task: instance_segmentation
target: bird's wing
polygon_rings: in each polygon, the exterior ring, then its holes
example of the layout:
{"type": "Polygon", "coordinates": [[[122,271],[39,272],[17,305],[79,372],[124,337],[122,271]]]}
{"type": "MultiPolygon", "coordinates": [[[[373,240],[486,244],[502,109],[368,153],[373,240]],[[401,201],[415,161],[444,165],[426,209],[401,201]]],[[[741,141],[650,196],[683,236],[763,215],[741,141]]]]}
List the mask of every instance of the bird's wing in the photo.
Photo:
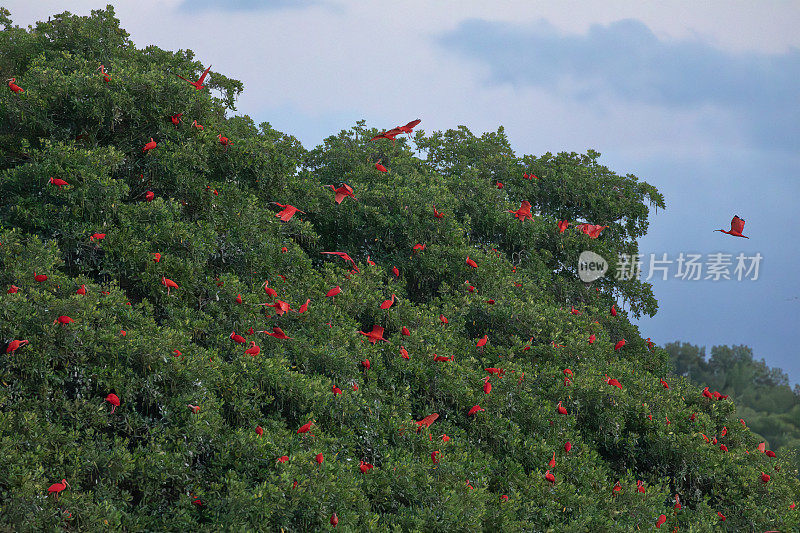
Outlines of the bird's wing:
{"type": "Polygon", "coordinates": [[[731,222],[731,230],[734,231],[738,233],[742,233],[745,224],[745,220],[742,219],[737,216],[734,216],[731,222]]]}
{"type": "Polygon", "coordinates": [[[191,80],[189,80],[178,74],[176,74],[177,76],[185,81],[192,83],[191,80]]]}
{"type": "Polygon", "coordinates": [[[416,119],[406,124],[405,127],[411,129],[418,125],[420,122],[421,124],[421,119],[416,119]]]}
{"type": "Polygon", "coordinates": [[[208,74],[211,67],[211,64],[203,73],[197,82],[202,85],[204,80],[208,74]]]}

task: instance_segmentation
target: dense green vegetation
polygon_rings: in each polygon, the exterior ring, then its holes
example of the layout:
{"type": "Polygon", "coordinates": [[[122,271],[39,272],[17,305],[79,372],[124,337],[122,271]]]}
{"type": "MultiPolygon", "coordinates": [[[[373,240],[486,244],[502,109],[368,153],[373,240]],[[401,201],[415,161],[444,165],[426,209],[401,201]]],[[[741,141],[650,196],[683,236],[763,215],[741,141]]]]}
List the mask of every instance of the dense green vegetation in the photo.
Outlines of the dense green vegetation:
{"type": "Polygon", "coordinates": [[[754,359],[752,349],[746,346],[715,346],[711,348],[710,358],[706,360],[705,348],[688,343],[674,342],[664,346],[677,374],[688,378],[694,383],[729,394],[735,403],[738,416],[744,419],[751,431],[763,437],[769,448],[793,460],[795,469],[800,469],[800,384],[791,389],[789,378],[780,368],[770,368],[763,359],[759,361],[754,359]]]}
{"type": "Polygon", "coordinates": [[[576,276],[578,254],[589,249],[609,259],[613,272],[618,253],[635,253],[651,207],[665,207],[659,191],[631,175],[621,176],[597,163],[598,152],[516,156],[502,130],[477,137],[465,128],[370,142],[379,131],[360,122],[308,151],[292,137],[232,112],[242,84],[213,71],[200,91],[176,76],[197,79],[205,67],[190,52],[135,48],[109,8],[84,17],[60,14],[27,30],[12,25],[9,12],[0,12],[0,75],[15,79],[24,92],[0,91],[0,453],[0,525],[14,530],[315,530],[328,527],[335,512],[339,529],[354,531],[595,531],[653,529],[663,513],[667,530],[792,530],[800,527],[800,486],[789,462],[753,451],[761,438],[739,424],[732,401],[708,399],[689,381],[669,378],[669,354],[646,344],[624,311],[612,317],[611,306],[621,299],[636,317],[658,308],[649,284],[607,276],[587,287],[576,276]],[[608,226],[596,240],[574,229],[580,221],[608,226]],[[283,223],[273,202],[293,205],[304,212],[283,223]],[[356,192],[337,206],[330,188],[345,182],[356,192]],[[232,330],[261,347],[254,357],[231,338],[232,330]],[[508,212],[528,200],[534,220],[519,220],[508,212]],[[360,333],[382,325],[386,342],[371,343],[360,333]],[[47,488],[64,478],[70,485],[56,498],[47,488]],[[486,368],[502,368],[505,375],[490,374],[491,392],[485,393],[486,368]],[[716,435],[729,451],[705,442],[701,434],[716,435]],[[427,428],[413,424],[434,412],[440,416],[427,428]],[[278,326],[290,340],[258,333],[278,326]],[[345,251],[354,264],[322,252],[345,251]],[[563,234],[556,225],[563,218],[572,224],[563,234]],[[113,392],[121,400],[115,408],[105,398],[113,392]],[[394,293],[393,307],[379,306],[394,293]],[[13,351],[12,340],[30,341],[13,351]],[[158,147],[142,151],[152,137],[158,147]]]}

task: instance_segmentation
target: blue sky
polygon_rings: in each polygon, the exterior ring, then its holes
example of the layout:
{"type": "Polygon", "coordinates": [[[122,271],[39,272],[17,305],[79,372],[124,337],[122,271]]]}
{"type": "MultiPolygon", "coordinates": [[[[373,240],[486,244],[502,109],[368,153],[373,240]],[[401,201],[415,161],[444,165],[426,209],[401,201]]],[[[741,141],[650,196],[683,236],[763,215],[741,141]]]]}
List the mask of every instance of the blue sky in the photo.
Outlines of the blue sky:
{"type": "MultiPolygon", "coordinates": [[[[477,134],[503,125],[518,154],[595,149],[603,154],[600,161],[621,174],[631,173],[656,186],[666,197],[667,209],[651,216],[650,233],[641,241],[641,253],[725,253],[763,256],[758,281],[654,281],[660,308],[656,317],[639,320],[641,332],[659,343],[681,340],[703,345],[747,344],[770,365],[783,368],[794,382],[800,382],[800,363],[795,338],[800,312],[800,248],[797,236],[800,189],[800,28],[800,4],[789,2],[702,2],[566,1],[545,3],[411,0],[395,4],[341,0],[286,1],[140,0],[116,3],[117,15],[138,46],[153,44],[169,49],[192,48],[202,62],[244,82],[246,89],[237,103],[238,110],[297,137],[308,147],[364,118],[371,127],[390,127],[420,117],[423,131],[442,130],[464,124],[477,134]],[[747,240],[712,232],[728,225],[734,213],[745,219],[747,240]]],[[[82,14],[105,5],[109,0],[32,1],[6,0],[14,21],[22,26],[64,10],[82,14]]]]}

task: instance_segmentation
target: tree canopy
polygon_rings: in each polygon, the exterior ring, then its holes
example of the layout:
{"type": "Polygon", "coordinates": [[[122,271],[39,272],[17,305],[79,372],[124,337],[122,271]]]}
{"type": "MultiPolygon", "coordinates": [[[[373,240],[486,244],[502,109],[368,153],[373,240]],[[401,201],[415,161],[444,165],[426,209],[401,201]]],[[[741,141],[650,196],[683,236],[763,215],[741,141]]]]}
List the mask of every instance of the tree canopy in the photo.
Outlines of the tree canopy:
{"type": "Polygon", "coordinates": [[[759,437],[738,421],[732,401],[704,396],[696,385],[669,374],[669,354],[644,340],[627,316],[653,315],[658,307],[649,284],[608,275],[588,285],[577,278],[577,255],[588,249],[606,258],[613,273],[620,254],[635,254],[651,208],[666,207],[658,190],[632,175],[619,175],[598,163],[598,152],[516,156],[502,128],[477,137],[466,128],[370,140],[382,131],[360,122],[309,150],[293,137],[232,112],[243,84],[212,71],[199,91],[178,76],[197,81],[205,67],[189,50],[136,49],[109,7],[84,17],[63,13],[26,29],[14,26],[7,10],[0,10],[0,73],[23,89],[0,91],[0,458],[0,524],[17,530],[78,529],[182,530],[250,529],[304,531],[333,527],[356,531],[509,531],[653,529],[664,514],[665,527],[701,531],[718,528],[790,530],[800,526],[800,485],[789,462],[757,451],[759,437]],[[581,223],[606,226],[595,238],[576,228],[581,223]],[[337,204],[332,190],[345,184],[354,192],[337,204]],[[529,201],[532,219],[512,215],[529,201]]]}

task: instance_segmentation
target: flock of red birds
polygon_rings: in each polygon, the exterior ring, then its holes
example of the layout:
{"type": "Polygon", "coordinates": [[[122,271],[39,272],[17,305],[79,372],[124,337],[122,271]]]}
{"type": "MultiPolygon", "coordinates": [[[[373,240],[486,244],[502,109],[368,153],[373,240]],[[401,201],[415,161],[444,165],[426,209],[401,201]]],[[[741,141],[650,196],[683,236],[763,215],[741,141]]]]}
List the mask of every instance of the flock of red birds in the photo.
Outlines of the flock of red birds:
{"type": "MultiPolygon", "coordinates": [[[[296,311],[286,302],[277,299],[278,294],[266,281],[264,285],[265,293],[274,299],[273,303],[261,304],[274,308],[277,316],[291,311],[299,313],[307,312],[310,298],[296,311]]],[[[416,119],[403,126],[398,126],[374,136],[371,141],[383,139],[395,141],[397,135],[410,134],[421,121],[416,119]]],[[[356,200],[355,192],[349,185],[343,183],[338,187],[327,185],[335,194],[334,201],[339,204],[348,197],[356,200]]],[[[505,373],[503,368],[486,368],[487,375],[483,380],[483,393],[489,395],[492,389],[491,378],[502,379],[505,373]]],[[[575,225],[577,230],[596,240],[608,226],[595,225],[584,223],[575,225]]],[[[306,213],[291,205],[274,202],[281,210],[275,216],[284,222],[289,222],[296,213],[306,213]]],[[[384,328],[375,324],[370,332],[359,331],[371,343],[388,342],[384,336],[384,328]]],[[[507,210],[521,221],[534,219],[529,201],[523,201],[517,210],[507,210]]],[[[745,221],[734,215],[730,231],[716,230],[733,236],[747,238],[742,233],[745,221]]],[[[355,262],[346,252],[322,252],[337,256],[353,267],[348,276],[360,272],[355,262]]],[[[551,470],[556,468],[555,450],[544,475],[544,481],[554,485],[557,481],[551,470]]],[[[438,413],[434,413],[416,422],[418,433],[423,427],[427,429],[439,418],[438,413]]],[[[258,331],[279,340],[291,340],[280,327],[274,326],[271,331],[258,331]]],[[[12,340],[6,350],[6,354],[13,354],[21,348],[29,344],[29,340],[12,340]]],[[[56,497],[69,486],[65,479],[48,487],[48,493],[53,493],[56,497]]],[[[204,89],[203,83],[211,67],[205,70],[197,81],[191,81],[179,75],[197,90],[204,89]]],[[[120,398],[111,392],[105,399],[112,407],[110,415],[120,406],[120,398]]],[[[161,281],[168,297],[172,289],[179,289],[178,284],[163,276],[161,281]]],[[[261,352],[255,341],[250,341],[250,346],[243,353],[254,358],[261,352]]],[[[8,80],[9,90],[20,95],[25,90],[16,84],[16,77],[8,80]]],[[[564,369],[564,386],[572,386],[574,375],[572,369],[564,369]]],[[[705,398],[718,400],[728,398],[716,392],[712,393],[706,388],[702,393],[705,398]]],[[[393,294],[379,306],[388,311],[396,302],[397,297],[393,294]]],[[[60,189],[68,184],[64,179],[50,177],[49,183],[60,189]]],[[[619,381],[606,375],[606,385],[622,389],[623,385],[619,381]]],[[[146,153],[158,147],[152,137],[141,149],[146,153]]],[[[54,322],[66,327],[74,320],[67,316],[60,316],[54,322]]],[[[246,344],[246,339],[234,331],[229,337],[237,344],[246,344]]],[[[361,460],[359,467],[361,473],[368,473],[375,466],[361,460]]],[[[560,220],[557,225],[558,232],[563,234],[570,224],[569,220],[560,220]]],[[[334,286],[324,296],[333,298],[342,292],[341,286],[334,286]]],[[[486,410],[475,404],[468,411],[467,416],[474,416],[486,410]]],[[[433,354],[433,362],[453,362],[453,356],[446,357],[433,354]]],[[[568,411],[559,400],[555,410],[561,415],[568,416],[568,411]]],[[[308,433],[313,423],[308,422],[297,430],[298,435],[308,433]]],[[[442,455],[441,449],[431,453],[432,462],[437,465],[442,455]]],[[[489,340],[488,335],[484,335],[475,346],[482,350],[489,340]]],[[[479,264],[467,256],[464,263],[470,268],[477,269],[479,264]]],[[[90,235],[90,242],[101,241],[107,235],[100,233],[90,235]]],[[[227,148],[233,142],[219,134],[219,143],[227,148]]],[[[438,220],[446,216],[433,205],[433,217],[438,220]]],[[[110,77],[102,64],[99,69],[106,83],[110,82],[110,77]]],[[[178,127],[183,113],[170,116],[171,121],[178,127]]],[[[425,244],[416,244],[411,253],[422,253],[425,249],[425,244]]],[[[364,373],[372,367],[369,359],[360,362],[364,373]]],[[[614,345],[615,352],[620,350],[627,344],[624,338],[614,345]]],[[[381,172],[389,172],[379,159],[374,168],[381,172]]],[[[47,281],[47,275],[34,273],[35,282],[47,281]]],[[[408,352],[402,345],[399,353],[404,360],[411,358],[408,352]]],[[[338,524],[338,516],[334,512],[329,521],[335,528],[338,524]]],[[[775,456],[774,452],[765,451],[763,442],[759,447],[759,451],[771,457],[775,456]]],[[[662,513],[655,523],[658,528],[667,520],[662,513]]],[[[571,451],[572,445],[568,440],[563,446],[565,455],[571,451]]],[[[530,180],[540,178],[525,171],[522,178],[530,180]]],[[[188,404],[188,408],[194,413],[200,412],[200,406],[188,404]]],[[[161,253],[153,252],[153,262],[161,262],[161,253]]],[[[762,472],[761,480],[764,484],[770,481],[770,476],[762,472]]],[[[640,479],[636,484],[639,492],[646,491],[640,479]]],[[[12,285],[6,293],[14,294],[20,289],[12,285]]],[[[86,295],[86,287],[82,284],[76,293],[86,295]]],[[[588,344],[595,343],[596,336],[592,333],[588,338],[588,344]]],[[[618,481],[612,489],[614,493],[622,491],[618,481]]],[[[404,326],[401,335],[411,336],[410,330],[404,326]]],[[[612,305],[610,312],[612,317],[617,317],[617,309],[612,305]]],[[[441,324],[448,325],[448,320],[444,315],[440,315],[441,324]]],[[[333,394],[338,396],[343,391],[334,385],[333,394]]],[[[286,463],[290,457],[283,455],[277,462],[286,463]]],[[[450,437],[445,434],[441,436],[443,443],[450,442],[450,437]]],[[[316,457],[317,464],[321,464],[324,456],[320,453],[316,457]]],[[[146,201],[152,201],[154,194],[148,190],[146,201]]],[[[263,429],[259,425],[255,431],[259,437],[263,434],[263,429]]],[[[393,266],[392,273],[399,278],[400,270],[393,266]]],[[[572,308],[569,313],[580,316],[580,311],[572,308]]],[[[717,443],[717,436],[712,440],[703,435],[707,442],[717,443]]],[[[669,385],[661,378],[662,387],[669,389],[669,385]]],[[[172,354],[176,357],[182,356],[177,348],[172,354]]],[[[196,120],[191,125],[203,130],[196,120]]],[[[241,295],[237,295],[236,303],[241,303],[241,295]]],[[[520,373],[518,383],[522,382],[524,374],[520,373]]],[[[728,448],[722,443],[721,449],[724,453],[728,448]]],[[[476,289],[467,283],[471,293],[476,289]]],[[[199,499],[195,499],[194,504],[202,505],[199,499]]],[[[374,266],[374,262],[368,258],[367,263],[374,266]]],[[[508,499],[508,495],[501,495],[503,501],[508,499]]],[[[498,188],[503,188],[504,184],[497,182],[498,188]]],[[[648,345],[651,349],[653,344],[648,338],[648,345]]],[[[718,513],[722,521],[726,520],[722,514],[718,513]]],[[[564,346],[551,343],[556,348],[564,346]]],[[[723,438],[728,430],[724,429],[722,434],[723,438]]],[[[695,420],[695,412],[689,419],[695,420]]],[[[248,334],[256,333],[251,328],[248,334]]],[[[359,386],[353,384],[354,391],[359,386]]],[[[524,350],[530,349],[529,344],[524,350]]]]}

